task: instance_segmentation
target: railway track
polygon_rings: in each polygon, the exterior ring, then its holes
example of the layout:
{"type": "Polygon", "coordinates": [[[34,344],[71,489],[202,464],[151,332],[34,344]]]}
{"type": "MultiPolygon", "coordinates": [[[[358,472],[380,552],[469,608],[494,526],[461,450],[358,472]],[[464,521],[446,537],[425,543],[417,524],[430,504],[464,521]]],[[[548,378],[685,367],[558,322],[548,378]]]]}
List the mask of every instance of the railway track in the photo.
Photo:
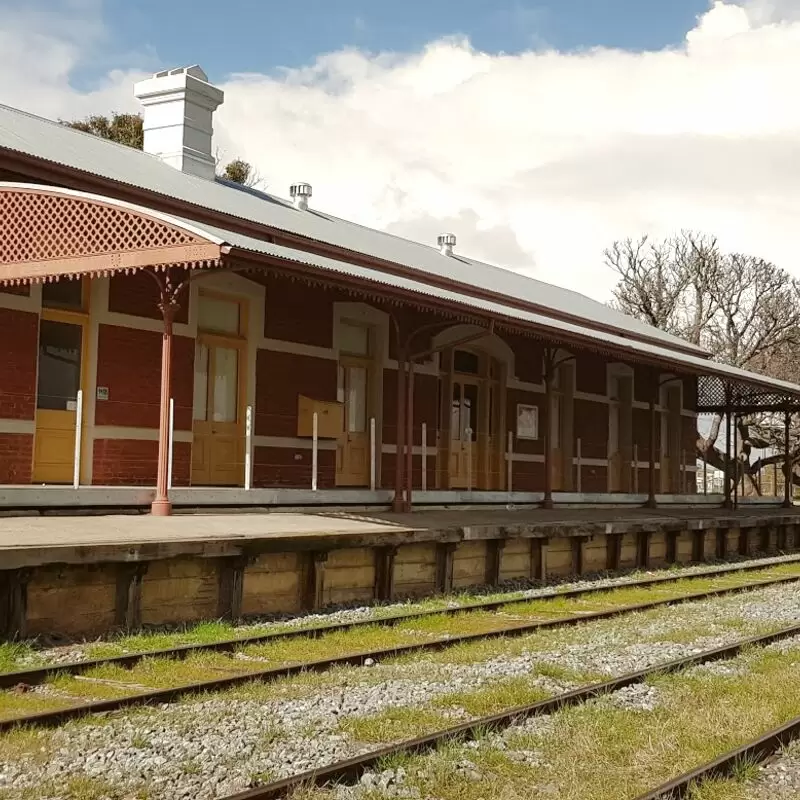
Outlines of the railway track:
{"type": "Polygon", "coordinates": [[[784,747],[800,737],[800,717],[795,717],[784,724],[752,740],[721,755],[715,759],[677,777],[646,793],[639,796],[635,800],[677,800],[688,797],[694,788],[709,780],[716,778],[730,778],[743,763],[751,765],[762,763],[776,754],[784,747]]]}
{"type": "MultiPolygon", "coordinates": [[[[469,740],[489,730],[500,730],[526,718],[552,713],[645,681],[656,675],[676,672],[692,666],[731,658],[752,647],[762,647],[771,643],[800,635],[800,625],[794,625],[773,633],[743,639],[728,645],[659,664],[600,683],[591,684],[526,706],[520,706],[498,713],[478,718],[425,735],[373,750],[368,753],[233,794],[220,800],[277,800],[291,797],[294,792],[302,787],[315,786],[321,787],[341,783],[353,784],[366,772],[377,767],[391,757],[422,754],[435,749],[442,744],[469,740]]],[[[707,775],[727,775],[743,757],[766,756],[776,751],[783,743],[800,734],[800,719],[796,719],[779,729],[645,795],[636,800],[663,800],[686,797],[691,786],[707,775]]]]}
{"type": "MultiPolygon", "coordinates": [[[[772,586],[786,585],[800,581],[799,574],[752,580],[734,585],[691,593],[680,593],[643,603],[616,606],[598,611],[592,611],[470,633],[446,635],[424,641],[344,654],[326,658],[254,669],[253,662],[230,661],[230,671],[239,671],[210,679],[144,691],[137,691],[110,699],[81,702],[61,708],[0,719],[0,732],[19,726],[53,726],[92,713],[102,713],[149,703],[169,703],[191,694],[227,688],[255,680],[270,681],[310,671],[321,672],[339,665],[357,665],[403,655],[437,650],[490,638],[526,635],[542,630],[569,626],[682,603],[707,599],[772,586]]],[[[40,670],[5,674],[4,679],[13,678],[20,682],[32,674],[44,681],[48,675],[71,674],[88,669],[92,662],[79,662],[40,670]]],[[[601,593],[613,595],[613,591],[669,583],[685,576],[664,576],[605,588],[601,593]]],[[[552,599],[576,598],[597,593],[597,588],[548,593],[532,599],[536,602],[552,599]]],[[[489,607],[499,608],[523,604],[530,601],[516,599],[509,601],[493,601],[457,609],[461,614],[489,607]]],[[[699,580],[739,571],[751,572],[765,569],[762,564],[740,570],[729,568],[693,576],[699,580]]],[[[146,654],[137,654],[116,659],[104,659],[100,663],[129,664],[132,657],[142,661],[146,654]]],[[[305,631],[292,631],[290,637],[281,633],[256,638],[261,641],[301,636],[305,631]]],[[[439,610],[407,615],[405,619],[443,615],[439,610]]],[[[352,628],[355,622],[341,626],[327,626],[327,630],[339,628],[352,628]]],[[[161,656],[169,655],[173,652],[168,650],[154,653],[161,656]]],[[[443,616],[450,616],[457,610],[447,609],[443,616]]],[[[236,640],[239,647],[244,640],[236,640]]],[[[766,569],[779,565],[772,563],[766,569]]]]}
{"type": "Polygon", "coordinates": [[[739,565],[735,564],[699,572],[662,575],[631,581],[626,580],[613,584],[566,590],[556,589],[527,597],[516,594],[506,598],[409,612],[402,614],[336,623],[326,623],[318,625],[225,639],[215,642],[180,645],[170,648],[148,650],[116,656],[82,660],[0,673],[0,689],[7,689],[23,684],[29,686],[37,685],[56,675],[79,675],[96,668],[108,666],[131,667],[149,658],[167,658],[182,659],[197,653],[212,652],[232,652],[247,646],[303,638],[314,638],[333,633],[350,631],[375,626],[390,627],[414,620],[435,616],[451,617],[472,611],[496,611],[526,602],[554,599],[567,600],[598,594],[606,594],[623,589],[656,587],[684,580],[703,580],[735,574],[756,572],[800,563],[799,557],[777,559],[771,558],[739,565]]]}

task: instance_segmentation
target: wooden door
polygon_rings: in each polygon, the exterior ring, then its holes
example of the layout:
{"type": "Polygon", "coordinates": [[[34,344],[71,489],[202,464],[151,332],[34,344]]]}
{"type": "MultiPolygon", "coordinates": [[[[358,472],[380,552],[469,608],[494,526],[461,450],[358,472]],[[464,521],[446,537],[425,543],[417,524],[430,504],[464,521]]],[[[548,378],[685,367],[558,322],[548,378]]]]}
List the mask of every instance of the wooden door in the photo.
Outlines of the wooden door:
{"type": "Polygon", "coordinates": [[[32,481],[36,483],[67,484],[73,481],[77,414],[77,392],[81,388],[84,359],[85,323],[81,320],[75,320],[66,314],[58,318],[43,318],[40,323],[39,337],[36,424],[32,481]]]}
{"type": "Polygon", "coordinates": [[[632,378],[628,376],[612,376],[610,385],[608,445],[608,491],[613,492],[629,491],[631,487],[632,394],[632,378]]]}
{"type": "Polygon", "coordinates": [[[243,383],[242,379],[244,347],[242,343],[220,337],[201,336],[198,341],[195,364],[194,409],[192,463],[192,485],[242,485],[244,476],[244,426],[242,409],[243,383]]]}
{"type": "Polygon", "coordinates": [[[452,383],[452,394],[450,428],[449,466],[448,475],[450,488],[475,488],[478,484],[479,449],[478,444],[481,434],[480,388],[478,382],[455,377],[452,383]]]}
{"type": "Polygon", "coordinates": [[[564,487],[563,461],[564,457],[562,446],[563,442],[562,436],[564,400],[563,393],[556,388],[552,395],[550,422],[551,450],[551,458],[552,486],[553,491],[561,491],[564,487]]]}
{"type": "Polygon", "coordinates": [[[661,490],[665,493],[677,493],[681,491],[680,483],[681,437],[681,387],[677,385],[667,385],[663,390],[662,429],[660,464],[661,490]]]}
{"type": "Polygon", "coordinates": [[[337,443],[336,484],[342,486],[368,486],[370,482],[370,439],[369,428],[370,406],[370,379],[371,365],[368,359],[341,356],[339,367],[339,393],[344,406],[343,423],[343,430],[337,443]]]}

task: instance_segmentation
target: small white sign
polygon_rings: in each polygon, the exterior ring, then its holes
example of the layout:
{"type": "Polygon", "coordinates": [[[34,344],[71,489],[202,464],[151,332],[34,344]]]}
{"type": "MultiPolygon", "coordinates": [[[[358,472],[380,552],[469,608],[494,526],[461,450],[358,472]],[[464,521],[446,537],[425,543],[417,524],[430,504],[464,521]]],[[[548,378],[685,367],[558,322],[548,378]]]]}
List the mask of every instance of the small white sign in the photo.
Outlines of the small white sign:
{"type": "Polygon", "coordinates": [[[538,407],[534,405],[517,404],[516,434],[518,439],[530,440],[534,440],[538,439],[538,407]]]}
{"type": "Polygon", "coordinates": [[[109,400],[109,391],[108,387],[102,387],[98,386],[96,392],[96,400],[109,400]]]}
{"type": "Polygon", "coordinates": [[[75,400],[68,400],[66,403],[66,410],[69,411],[77,411],[77,401],[75,400]]]}

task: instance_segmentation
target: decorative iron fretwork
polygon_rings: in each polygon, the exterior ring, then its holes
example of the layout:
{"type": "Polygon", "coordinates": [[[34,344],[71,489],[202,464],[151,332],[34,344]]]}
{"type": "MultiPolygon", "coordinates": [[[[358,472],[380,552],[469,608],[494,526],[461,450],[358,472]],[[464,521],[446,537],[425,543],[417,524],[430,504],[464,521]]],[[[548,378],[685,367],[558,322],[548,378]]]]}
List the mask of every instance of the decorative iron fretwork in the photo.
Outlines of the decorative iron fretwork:
{"type": "Polygon", "coordinates": [[[88,256],[112,252],[147,250],[203,243],[198,237],[162,221],[93,200],[81,199],[34,190],[9,189],[0,191],[0,264],[9,264],[88,256]]]}

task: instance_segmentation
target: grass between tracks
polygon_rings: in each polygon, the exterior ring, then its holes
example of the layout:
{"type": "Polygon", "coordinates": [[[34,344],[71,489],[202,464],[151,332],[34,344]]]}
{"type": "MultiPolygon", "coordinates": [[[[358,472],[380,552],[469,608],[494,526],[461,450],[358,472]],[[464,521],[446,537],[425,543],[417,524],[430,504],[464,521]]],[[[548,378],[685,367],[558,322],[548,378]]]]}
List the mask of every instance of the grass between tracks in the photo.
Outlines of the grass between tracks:
{"type": "MultiPolygon", "coordinates": [[[[212,643],[264,633],[278,633],[289,630],[300,630],[324,624],[324,615],[314,615],[306,621],[259,623],[238,626],[220,621],[205,621],[181,630],[145,632],[111,638],[106,640],[77,645],[73,649],[74,657],[91,659],[113,657],[131,653],[171,648],[183,645],[212,643]]],[[[468,605],[495,600],[513,600],[523,594],[519,591],[478,594],[467,592],[374,608],[371,617],[377,621],[415,612],[435,612],[455,605],[468,605]]],[[[48,663],[47,651],[42,652],[34,642],[0,644],[0,672],[7,672],[48,663]]],[[[606,602],[601,592],[594,599],[587,598],[581,607],[576,608],[563,598],[550,601],[532,601],[530,608],[520,607],[503,610],[503,614],[524,614],[529,617],[537,611],[543,618],[579,611],[601,610],[606,602]]],[[[800,562],[765,566],[764,576],[800,573],[800,562]]],[[[707,580],[750,580],[756,573],[733,573],[725,578],[715,579],[692,578],[690,572],[682,583],[692,581],[699,592],[707,580]]],[[[634,572],[623,579],[628,581],[651,577],[653,572],[644,573],[634,572]]],[[[630,597],[655,597],[662,589],[655,586],[652,594],[638,595],[634,588],[630,597]]],[[[680,571],[680,567],[674,566],[655,572],[666,576],[680,571]]]]}
{"type": "MultiPolygon", "coordinates": [[[[742,668],[727,672],[702,668],[653,678],[649,685],[656,689],[656,705],[651,711],[622,707],[605,698],[556,713],[529,729],[521,728],[506,733],[502,746],[496,736],[484,736],[475,748],[449,744],[429,756],[393,758],[391,767],[405,767],[407,789],[417,789],[420,797],[435,797],[439,800],[475,800],[490,797],[518,800],[539,796],[561,800],[621,800],[634,797],[761,734],[800,714],[800,693],[786,690],[800,681],[800,644],[796,641],[784,650],[754,650],[727,663],[742,668]]],[[[718,782],[695,790],[694,800],[741,800],[734,782],[718,782]]],[[[296,794],[295,800],[320,800],[334,796],[332,790],[305,790],[296,794]]],[[[363,800],[377,800],[385,796],[380,790],[359,790],[357,796],[363,800]]],[[[740,778],[752,777],[754,771],[746,764],[740,769],[740,778]]]]}
{"type": "MultiPolygon", "coordinates": [[[[734,574],[712,578],[683,579],[673,584],[644,588],[626,587],[573,599],[563,598],[524,601],[505,608],[499,613],[478,610],[448,616],[437,614],[387,627],[369,625],[347,631],[334,631],[321,637],[280,640],[242,647],[237,655],[211,652],[194,653],[182,661],[161,656],[148,658],[130,668],[109,664],[90,669],[82,676],[54,676],[38,691],[20,693],[12,690],[0,693],[0,719],[65,707],[90,700],[109,699],[145,691],[252,672],[267,668],[448,638],[454,635],[478,634],[525,623],[605,610],[722,588],[744,585],[757,585],[762,579],[800,573],[800,564],[787,564],[752,573],[734,574]]],[[[586,634],[579,628],[575,630],[545,631],[529,636],[483,640],[447,648],[437,653],[427,653],[423,657],[438,663],[467,663],[580,641],[586,634]]],[[[678,625],[676,630],[660,632],[648,641],[683,641],[697,636],[690,626],[678,625]]],[[[765,626],[746,625],[723,617],[718,621],[717,630],[733,629],[754,633],[764,632],[765,626]]],[[[421,656],[408,656],[393,660],[400,666],[421,656]]],[[[613,629],[616,633],[627,627],[614,620],[613,629]]],[[[206,632],[209,637],[214,631],[209,627],[206,632]]]]}

